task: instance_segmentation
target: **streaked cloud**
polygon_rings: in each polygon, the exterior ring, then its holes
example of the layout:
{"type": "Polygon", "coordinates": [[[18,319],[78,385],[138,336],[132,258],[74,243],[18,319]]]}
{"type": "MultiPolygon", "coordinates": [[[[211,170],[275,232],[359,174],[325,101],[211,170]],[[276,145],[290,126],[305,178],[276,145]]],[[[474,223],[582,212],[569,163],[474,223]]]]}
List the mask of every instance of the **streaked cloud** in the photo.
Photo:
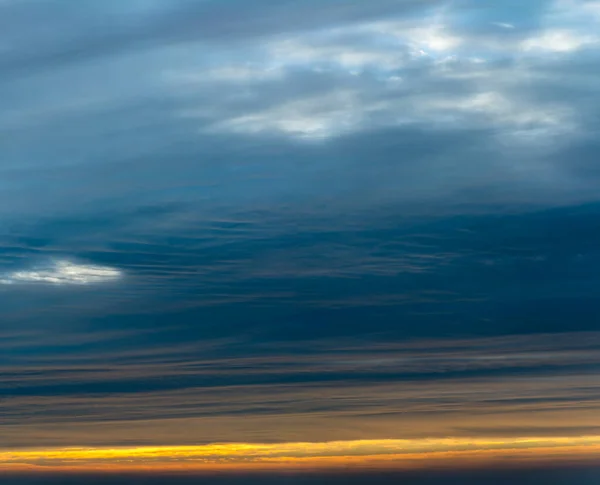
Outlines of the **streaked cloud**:
{"type": "Polygon", "coordinates": [[[229,131],[244,134],[262,133],[267,134],[282,133],[309,139],[318,138],[325,138],[335,134],[354,131],[361,123],[363,116],[361,107],[357,107],[358,101],[352,92],[341,92],[319,97],[294,101],[263,112],[249,114],[220,122],[213,126],[213,129],[229,131]]]}
{"type": "MultiPolygon", "coordinates": [[[[270,40],[260,39],[248,48],[248,58],[252,59],[254,66],[245,98],[238,103],[203,108],[199,121],[206,124],[204,129],[247,135],[273,136],[284,135],[305,140],[337,137],[361,131],[414,125],[449,130],[471,129],[475,126],[499,132],[500,144],[526,144],[555,145],[559,136],[569,140],[580,128],[581,119],[575,115],[577,108],[564,101],[543,102],[535,97],[528,86],[533,76],[542,87],[544,80],[536,74],[538,67],[521,61],[521,51],[542,50],[572,52],[593,41],[594,37],[555,30],[517,33],[515,39],[497,40],[491,32],[481,39],[452,27],[462,12],[448,8],[430,13],[424,20],[369,21],[346,26],[305,32],[288,37],[281,34],[270,40]],[[310,76],[320,91],[299,93],[286,87],[298,75],[310,76]],[[512,59],[504,78],[497,79],[493,68],[499,58],[512,59]],[[477,65],[478,76],[486,76],[484,84],[467,75],[471,65],[477,65]],[[278,94],[279,99],[271,97],[274,88],[278,94]],[[335,81],[335,90],[326,85],[335,81]]],[[[183,69],[179,77],[190,79],[194,76],[185,72],[189,65],[183,69]]],[[[510,23],[498,23],[505,28],[510,23]]],[[[549,4],[547,12],[555,8],[549,4]]]]}
{"type": "Polygon", "coordinates": [[[590,35],[586,36],[573,32],[556,30],[544,32],[540,35],[526,40],[523,44],[523,49],[528,50],[542,50],[565,53],[575,51],[585,46],[600,42],[600,38],[590,35]]]}
{"type": "Polygon", "coordinates": [[[123,273],[117,269],[103,266],[79,264],[74,263],[64,260],[58,260],[49,264],[43,265],[27,270],[16,271],[6,274],[0,282],[4,284],[35,283],[59,285],[84,285],[119,280],[123,273]]]}
{"type": "Polygon", "coordinates": [[[199,446],[93,449],[87,448],[0,452],[0,469],[12,471],[44,468],[69,470],[122,471],[149,470],[186,470],[227,469],[256,470],[282,467],[287,470],[308,469],[368,468],[378,466],[384,469],[408,469],[429,467],[433,465],[458,468],[469,465],[501,461],[515,464],[531,462],[536,463],[547,461],[591,461],[600,448],[600,436],[583,436],[579,437],[523,437],[510,440],[485,439],[391,440],[375,440],[265,444],[244,443],[218,444],[199,446]]]}
{"type": "Polygon", "coordinates": [[[516,27],[513,24],[504,22],[493,22],[493,24],[499,27],[506,29],[513,29],[516,27]]]}
{"type": "MultiPolygon", "coordinates": [[[[570,458],[583,450],[582,435],[597,436],[600,387],[597,376],[600,269],[599,70],[599,1],[547,0],[489,2],[432,0],[316,0],[77,2],[25,0],[0,3],[0,332],[1,451],[39,447],[41,455],[19,455],[12,463],[30,465],[54,448],[86,447],[99,454],[124,446],[123,461],[146,445],[175,462],[186,452],[167,448],[224,442],[250,445],[247,455],[225,448],[239,462],[263,455],[252,443],[286,442],[298,454],[303,442],[325,443],[312,458],[320,459],[341,440],[341,455],[363,453],[359,440],[407,439],[426,454],[450,436],[461,446],[480,440],[512,443],[533,436],[532,450],[555,438],[570,458]]],[[[207,461],[208,448],[192,449],[190,456],[207,461]]],[[[461,454],[454,445],[443,446],[444,452],[461,454]]]]}
{"type": "Polygon", "coordinates": [[[71,341],[47,339],[47,350],[36,357],[21,353],[13,336],[2,349],[6,363],[3,370],[3,448],[20,448],[26,446],[109,446],[116,441],[148,446],[236,441],[241,434],[261,443],[299,439],[308,441],[361,439],[470,437],[569,436],[579,434],[582,427],[594,431],[600,396],[600,382],[591,370],[598,365],[598,332],[513,336],[472,339],[417,340],[393,343],[381,338],[357,340],[353,337],[307,341],[254,342],[231,336],[218,340],[164,344],[165,336],[120,331],[110,335],[99,333],[100,342],[85,334],[71,341]],[[151,338],[143,348],[118,347],[118,343],[151,338]]]}

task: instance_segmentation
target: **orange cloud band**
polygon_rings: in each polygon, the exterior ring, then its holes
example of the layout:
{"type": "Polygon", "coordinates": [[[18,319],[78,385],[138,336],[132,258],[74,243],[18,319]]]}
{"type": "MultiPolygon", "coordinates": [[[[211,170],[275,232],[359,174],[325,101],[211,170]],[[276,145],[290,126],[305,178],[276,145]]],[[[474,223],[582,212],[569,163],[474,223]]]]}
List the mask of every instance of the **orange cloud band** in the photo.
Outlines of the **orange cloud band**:
{"type": "Polygon", "coordinates": [[[193,446],[173,446],[122,448],[76,448],[0,451],[0,469],[17,471],[24,470],[103,471],[177,470],[182,471],[207,470],[318,469],[357,467],[362,468],[409,469],[436,466],[468,467],[496,462],[508,462],[513,464],[550,461],[555,462],[579,462],[583,460],[597,460],[600,455],[600,436],[585,437],[519,438],[505,440],[456,438],[401,440],[366,440],[313,443],[254,444],[248,443],[217,444],[193,446]]]}

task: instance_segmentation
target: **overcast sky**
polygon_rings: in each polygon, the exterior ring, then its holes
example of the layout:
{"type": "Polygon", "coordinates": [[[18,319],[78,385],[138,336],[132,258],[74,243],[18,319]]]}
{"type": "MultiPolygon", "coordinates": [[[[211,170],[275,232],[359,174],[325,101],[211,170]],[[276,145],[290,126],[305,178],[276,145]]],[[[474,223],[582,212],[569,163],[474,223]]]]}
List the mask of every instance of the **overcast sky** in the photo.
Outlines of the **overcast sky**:
{"type": "Polygon", "coordinates": [[[30,448],[201,445],[218,442],[281,443],[400,439],[414,440],[600,436],[600,158],[600,2],[596,0],[97,0],[0,0],[0,451],[30,448]]]}

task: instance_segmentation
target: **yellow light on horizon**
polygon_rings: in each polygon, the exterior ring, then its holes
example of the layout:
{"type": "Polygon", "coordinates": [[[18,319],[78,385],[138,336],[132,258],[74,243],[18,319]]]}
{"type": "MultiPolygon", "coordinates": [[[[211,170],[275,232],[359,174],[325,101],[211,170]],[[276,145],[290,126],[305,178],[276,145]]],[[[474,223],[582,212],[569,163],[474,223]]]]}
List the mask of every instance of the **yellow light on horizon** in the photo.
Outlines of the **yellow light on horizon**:
{"type": "Polygon", "coordinates": [[[507,439],[455,438],[399,440],[368,440],[266,444],[247,443],[212,444],[192,446],[155,446],[100,448],[64,448],[52,449],[0,450],[0,470],[97,470],[112,471],[137,470],[186,470],[298,468],[377,467],[410,468],[428,466],[433,463],[460,466],[497,460],[526,461],[597,459],[600,455],[600,436],[583,436],[579,437],[524,437],[507,439]]]}

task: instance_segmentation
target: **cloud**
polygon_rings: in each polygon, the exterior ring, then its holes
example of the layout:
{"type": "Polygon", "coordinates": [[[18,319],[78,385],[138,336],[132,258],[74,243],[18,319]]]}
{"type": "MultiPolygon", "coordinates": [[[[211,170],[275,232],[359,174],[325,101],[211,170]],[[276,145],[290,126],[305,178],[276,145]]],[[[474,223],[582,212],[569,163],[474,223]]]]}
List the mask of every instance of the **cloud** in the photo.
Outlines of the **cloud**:
{"type": "Polygon", "coordinates": [[[319,139],[350,132],[358,128],[362,121],[364,108],[360,106],[360,102],[352,92],[339,92],[317,97],[300,100],[295,100],[261,112],[251,113],[218,122],[211,127],[215,130],[244,134],[262,134],[271,135],[280,133],[307,139],[319,139]]]}
{"type": "Polygon", "coordinates": [[[122,277],[122,273],[117,269],[108,267],[92,265],[77,264],[64,260],[59,260],[47,265],[28,270],[17,271],[6,274],[0,283],[5,284],[36,283],[58,285],[84,285],[115,281],[122,277]]]}
{"type": "MultiPolygon", "coordinates": [[[[169,342],[169,335],[160,336],[152,346],[144,333],[105,335],[106,340],[63,342],[64,337],[46,337],[46,346],[34,354],[16,352],[3,369],[3,447],[60,446],[76,443],[82,446],[113,446],[131,443],[150,445],[170,443],[187,444],[237,440],[241,436],[260,441],[349,439],[416,438],[455,436],[520,436],[527,428],[546,436],[572,434],[567,428],[597,427],[597,407],[600,400],[600,383],[592,369],[599,364],[600,333],[596,332],[455,339],[415,339],[408,341],[381,338],[376,341],[346,337],[299,342],[289,341],[252,343],[234,340],[169,342]],[[119,349],[111,340],[123,342],[119,349]]],[[[4,360],[12,350],[2,347],[4,360]]]]}
{"type": "MultiPolygon", "coordinates": [[[[590,35],[581,36],[567,30],[509,29],[510,23],[496,24],[513,33],[499,34],[497,28],[483,33],[461,32],[455,24],[462,11],[449,8],[430,11],[423,19],[368,20],[326,29],[316,29],[296,34],[280,34],[272,38],[259,39],[247,48],[247,58],[252,60],[252,70],[228,62],[228,72],[239,72],[238,81],[247,80],[243,99],[235,100],[223,89],[223,97],[203,101],[202,115],[197,117],[201,131],[272,137],[282,136],[301,140],[328,139],[366,131],[415,126],[454,131],[478,128],[496,132],[496,142],[502,145],[543,146],[547,149],[572,140],[584,122],[576,114],[578,108],[567,99],[541,100],[531,85],[531,78],[541,90],[547,79],[539,70],[553,67],[537,65],[540,50],[570,53],[596,40],[590,35]],[[533,52],[535,62],[522,60],[522,51],[533,52]]],[[[192,64],[181,68],[180,78],[193,79],[195,69],[192,64]]],[[[186,118],[193,119],[193,108],[185,107],[186,118]]],[[[542,14],[542,18],[551,17],[551,7],[542,14]]],[[[206,86],[208,75],[198,87],[206,86]]]]}
{"type": "Polygon", "coordinates": [[[493,25],[495,25],[501,28],[506,29],[514,29],[515,27],[516,26],[510,23],[500,22],[493,22],[493,25]]]}
{"type": "Polygon", "coordinates": [[[277,469],[294,470],[303,469],[330,469],[337,470],[349,467],[369,470],[378,465],[386,469],[417,469],[451,464],[459,469],[477,462],[478,457],[485,463],[495,459],[517,465],[524,462],[554,462],[564,460],[566,464],[575,457],[590,462],[600,448],[600,436],[586,435],[579,437],[572,436],[536,437],[527,436],[499,439],[464,438],[411,440],[405,439],[337,441],[333,442],[267,443],[221,443],[193,446],[131,447],[112,449],[92,448],[19,450],[8,452],[0,452],[0,465],[11,470],[34,470],[49,467],[59,470],[131,471],[135,470],[148,471],[154,469],[160,472],[178,470],[182,471],[205,470],[244,470],[277,469]]]}
{"type": "Polygon", "coordinates": [[[124,4],[108,2],[92,6],[80,4],[65,4],[57,0],[43,1],[30,0],[0,4],[3,36],[11,47],[0,57],[0,65],[5,76],[79,63],[84,58],[95,60],[168,44],[198,41],[219,46],[237,45],[283,32],[303,31],[338,23],[351,23],[361,20],[389,15],[400,15],[420,10],[439,3],[439,0],[408,0],[400,3],[390,0],[377,0],[368,4],[355,0],[340,3],[326,4],[312,0],[299,4],[288,1],[260,0],[251,5],[237,0],[233,8],[223,6],[219,1],[162,0],[124,4]],[[41,15],[47,28],[39,30],[36,26],[41,15]]]}
{"type": "Polygon", "coordinates": [[[530,38],[524,41],[522,48],[526,51],[538,50],[565,53],[576,51],[585,46],[598,43],[600,40],[598,37],[590,35],[581,35],[577,33],[563,30],[552,30],[542,33],[535,37],[530,38]]]}
{"type": "Polygon", "coordinates": [[[563,333],[597,330],[599,180],[597,2],[508,0],[504,2],[261,0],[256,2],[175,0],[131,2],[72,2],[25,0],[0,7],[0,148],[0,279],[5,286],[0,294],[0,372],[3,376],[4,444],[70,445],[91,440],[109,446],[120,440],[153,443],[181,439],[271,439],[380,437],[389,433],[425,436],[486,427],[498,417],[498,426],[579,429],[597,423],[598,384],[587,371],[597,364],[597,346],[588,334],[590,348],[571,345],[563,333]],[[440,350],[437,340],[411,352],[399,344],[427,337],[451,340],[460,350],[440,350]],[[100,285],[127,275],[127,285],[100,285]],[[550,342],[535,335],[556,331],[550,342]],[[483,336],[499,338],[489,345],[478,340],[483,336]],[[69,254],[45,265],[30,264],[69,254]]]}
{"type": "Polygon", "coordinates": [[[422,24],[415,27],[414,24],[401,21],[399,22],[389,22],[383,21],[366,25],[362,28],[370,32],[380,40],[385,39],[390,40],[394,40],[398,47],[406,45],[417,58],[424,55],[433,55],[456,51],[461,45],[465,39],[456,34],[453,34],[445,24],[445,19],[437,13],[423,20],[422,24]]]}
{"type": "MultiPolygon", "coordinates": [[[[139,3],[125,8],[115,4],[98,7],[102,12],[121,9],[123,25],[114,25],[102,34],[107,50],[86,52],[84,43],[62,43],[61,33],[95,39],[97,32],[80,28],[90,18],[83,7],[62,7],[80,21],[69,32],[59,18],[50,17],[47,35],[57,35],[52,47],[83,45],[80,53],[52,57],[60,68],[6,81],[0,125],[8,134],[5,151],[13,154],[0,169],[7,188],[2,193],[3,218],[34,217],[38,207],[57,212],[112,210],[120,204],[135,207],[149,202],[183,199],[220,218],[248,204],[276,207],[287,197],[295,200],[298,208],[310,198],[326,198],[329,188],[315,182],[317,173],[338,173],[336,186],[352,185],[356,172],[369,172],[369,191],[381,190],[388,197],[393,183],[398,204],[405,204],[404,195],[421,192],[424,204],[434,191],[452,207],[457,195],[494,177],[496,193],[504,193],[507,205],[515,200],[515,187],[537,186],[527,193],[531,203],[584,197],[580,184],[590,184],[570,171],[567,154],[554,155],[563,148],[586,149],[579,142],[594,131],[593,62],[574,64],[585,48],[550,57],[537,49],[523,52],[522,45],[554,30],[579,33],[570,23],[587,21],[582,13],[558,16],[553,2],[537,2],[516,13],[497,6],[477,8],[446,2],[410,2],[398,8],[397,2],[378,1],[369,6],[356,2],[322,6],[312,13],[308,7],[264,2],[252,14],[241,4],[234,17],[247,15],[248,25],[228,38],[217,33],[216,24],[238,21],[223,14],[216,2],[139,3]],[[453,168],[443,190],[437,190],[440,155],[399,158],[391,174],[391,162],[350,155],[343,160],[330,156],[335,147],[352,146],[357,136],[396,139],[411,138],[416,131],[434,147],[451,138],[462,141],[445,152],[453,168]],[[190,29],[187,34],[168,29],[181,17],[191,24],[214,21],[215,30],[190,29]],[[307,20],[299,27],[279,22],[287,12],[307,20]],[[131,40],[118,34],[129,22],[138,25],[131,40]],[[278,178],[279,184],[259,183],[258,173],[278,178]],[[493,24],[500,19],[520,27],[506,30],[493,24]],[[269,154],[266,146],[277,147],[277,158],[269,154]],[[267,22],[273,28],[262,31],[255,26],[267,22]],[[421,174],[409,181],[405,173],[421,174]],[[83,202],[75,206],[70,202],[76,197],[83,202]],[[112,82],[103,82],[107,71],[112,82]]],[[[351,195],[357,205],[373,203],[360,188],[351,195]]],[[[25,20],[35,12],[24,7],[10,14],[25,20]]],[[[582,11],[574,2],[565,12],[582,11]]],[[[472,199],[464,208],[477,206],[481,200],[472,199]]],[[[584,198],[595,200],[589,189],[584,198]]],[[[584,37],[594,33],[586,27],[584,37]]]]}
{"type": "Polygon", "coordinates": [[[563,54],[573,53],[585,48],[592,48],[600,43],[600,37],[597,32],[600,27],[600,3],[595,1],[577,0],[555,0],[541,18],[541,26],[539,30],[522,42],[522,49],[528,51],[551,52],[563,54]]]}

